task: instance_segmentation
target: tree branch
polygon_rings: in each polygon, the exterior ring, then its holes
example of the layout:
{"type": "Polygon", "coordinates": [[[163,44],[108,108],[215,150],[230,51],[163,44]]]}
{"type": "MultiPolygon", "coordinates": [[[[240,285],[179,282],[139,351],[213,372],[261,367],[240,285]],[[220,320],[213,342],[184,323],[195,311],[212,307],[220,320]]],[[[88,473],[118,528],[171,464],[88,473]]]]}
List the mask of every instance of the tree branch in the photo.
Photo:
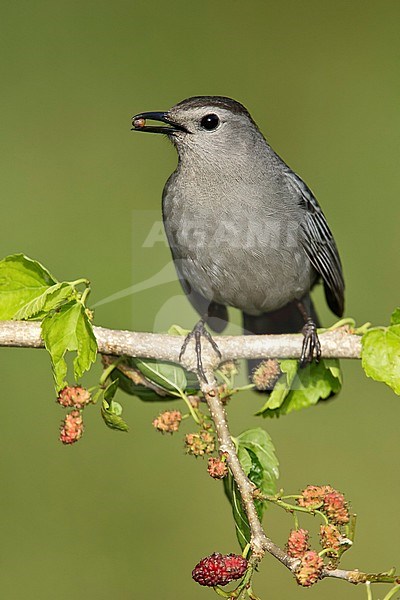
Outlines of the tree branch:
{"type": "MultiPolygon", "coordinates": [[[[200,381],[200,386],[208,405],[219,443],[219,451],[226,454],[228,464],[240,492],[244,508],[248,518],[251,534],[252,561],[254,565],[260,561],[266,552],[270,553],[295,575],[300,561],[291,557],[271,540],[266,535],[258,518],[254,503],[255,486],[248,478],[243,470],[231,437],[224,407],[218,393],[218,386],[213,371],[220,363],[233,359],[276,358],[300,358],[303,338],[301,334],[287,334],[285,335],[229,336],[220,336],[213,338],[220,350],[221,357],[217,356],[210,343],[204,339],[202,345],[202,360],[208,382],[200,381]]],[[[180,363],[189,370],[196,371],[197,363],[194,345],[190,343],[181,362],[179,356],[183,341],[181,336],[114,330],[98,327],[93,327],[100,354],[107,355],[150,358],[180,363]]],[[[329,331],[319,334],[323,358],[344,358],[359,359],[361,354],[361,336],[350,333],[346,327],[329,331]]],[[[14,321],[1,321],[0,326],[0,346],[35,348],[43,348],[44,344],[41,335],[40,322],[14,321]]],[[[371,574],[363,573],[356,570],[349,571],[324,567],[320,579],[330,577],[345,580],[354,584],[360,583],[395,582],[399,581],[393,573],[371,574]]]]}
{"type": "MultiPolygon", "coordinates": [[[[234,359],[269,358],[300,358],[303,336],[299,334],[279,335],[217,336],[213,338],[222,353],[219,360],[210,344],[205,339],[202,345],[202,360],[205,368],[213,369],[221,362],[234,359]]],[[[134,332],[93,327],[100,354],[122,355],[146,358],[152,358],[179,363],[179,356],[182,345],[182,337],[144,332],[134,332]]],[[[361,350],[361,337],[350,333],[346,327],[319,334],[323,358],[360,358],[361,350]]],[[[0,346],[6,346],[39,348],[43,347],[39,322],[17,321],[0,321],[0,346]]],[[[194,352],[185,352],[181,365],[189,370],[196,371],[196,357],[194,352]]]]}
{"type": "Polygon", "coordinates": [[[262,559],[266,551],[270,553],[292,571],[296,569],[299,561],[290,557],[267,537],[263,530],[255,508],[253,494],[256,488],[246,475],[238,458],[231,436],[224,407],[219,397],[217,381],[212,371],[207,371],[206,375],[208,383],[200,380],[200,386],[206,400],[216,432],[220,451],[226,455],[228,464],[239,490],[244,508],[246,512],[251,532],[251,547],[254,557],[257,562],[262,559]]]}
{"type": "MultiPolygon", "coordinates": [[[[225,455],[230,470],[238,487],[243,505],[248,519],[251,535],[250,543],[252,551],[251,561],[254,567],[260,562],[266,552],[278,559],[294,576],[300,565],[300,560],[291,557],[266,535],[257,514],[254,503],[254,492],[256,488],[246,475],[238,458],[230,433],[225,410],[218,393],[218,384],[212,371],[206,371],[207,383],[199,379],[201,390],[206,400],[215,429],[219,445],[219,451],[225,455]]],[[[400,583],[400,578],[394,573],[367,573],[356,570],[347,570],[324,567],[320,575],[320,579],[329,578],[341,579],[353,584],[368,583],[400,583]]]]}

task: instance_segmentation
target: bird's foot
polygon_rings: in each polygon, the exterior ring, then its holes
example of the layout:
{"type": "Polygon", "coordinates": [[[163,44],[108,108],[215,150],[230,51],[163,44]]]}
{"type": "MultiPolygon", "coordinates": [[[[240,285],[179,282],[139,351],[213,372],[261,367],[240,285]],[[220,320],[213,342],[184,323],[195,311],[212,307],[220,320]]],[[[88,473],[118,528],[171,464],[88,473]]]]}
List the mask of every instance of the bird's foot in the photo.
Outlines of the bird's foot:
{"type": "Polygon", "coordinates": [[[319,339],[317,333],[317,328],[315,324],[311,318],[308,318],[307,321],[302,330],[303,336],[304,336],[300,361],[300,366],[305,367],[306,365],[311,363],[314,358],[316,363],[318,363],[321,357],[321,347],[319,339]]]}
{"type": "Polygon", "coordinates": [[[194,339],[197,363],[197,375],[206,383],[208,383],[204,369],[202,359],[201,338],[204,337],[211,345],[213,349],[220,358],[221,356],[220,350],[210,334],[205,327],[205,323],[202,318],[195,326],[193,330],[187,335],[182,346],[179,357],[181,361],[190,341],[194,339]]]}

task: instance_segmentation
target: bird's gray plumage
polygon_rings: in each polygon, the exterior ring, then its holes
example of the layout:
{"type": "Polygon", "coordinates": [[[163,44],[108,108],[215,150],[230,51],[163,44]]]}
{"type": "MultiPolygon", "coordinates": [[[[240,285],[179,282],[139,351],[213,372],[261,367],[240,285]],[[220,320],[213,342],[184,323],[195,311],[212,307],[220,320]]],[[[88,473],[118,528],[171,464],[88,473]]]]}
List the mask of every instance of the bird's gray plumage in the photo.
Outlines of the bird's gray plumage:
{"type": "Polygon", "coordinates": [[[177,128],[165,131],[177,149],[179,158],[177,167],[166,183],[163,194],[163,214],[166,232],[180,280],[192,303],[202,316],[208,310],[214,318],[214,327],[220,331],[227,318],[226,306],[236,307],[245,313],[245,326],[270,331],[269,322],[286,321],[272,327],[276,333],[299,330],[302,322],[295,306],[297,300],[308,301],[308,294],[318,280],[322,279],[328,304],[334,313],[341,317],[344,306],[344,283],[340,259],[335,242],[326,220],[312,192],[271,148],[246,109],[239,103],[229,98],[201,96],[185,100],[164,113],[146,113],[163,115],[160,119],[177,128]],[[201,124],[206,115],[217,115],[219,123],[215,129],[207,130],[201,124]]]}

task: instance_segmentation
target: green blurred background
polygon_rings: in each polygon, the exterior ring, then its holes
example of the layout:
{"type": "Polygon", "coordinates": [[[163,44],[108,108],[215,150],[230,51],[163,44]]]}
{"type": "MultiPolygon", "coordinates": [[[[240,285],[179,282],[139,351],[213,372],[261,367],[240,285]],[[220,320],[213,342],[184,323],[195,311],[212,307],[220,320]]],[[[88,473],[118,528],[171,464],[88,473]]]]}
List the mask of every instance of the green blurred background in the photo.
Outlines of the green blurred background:
{"type": "MultiPolygon", "coordinates": [[[[399,298],[398,258],[399,236],[399,2],[330,1],[322,0],[165,2],[123,1],[3,1],[0,6],[1,82],[1,192],[2,204],[0,256],[20,251],[43,262],[59,279],[91,278],[93,304],[156,274],[171,260],[164,244],[142,248],[140,218],[160,218],[161,188],[177,161],[173,149],[159,137],[130,133],[130,116],[140,111],[161,110],[192,94],[227,95],[244,102],[276,150],[312,187],[325,211],[341,252],[347,284],[347,311],[358,322],[386,323],[399,298]]],[[[213,551],[237,551],[233,525],[220,485],[207,477],[204,461],[183,456],[182,433],[166,438],[153,431],[150,421],[165,405],[148,403],[120,394],[131,429],[128,435],[105,429],[96,407],[86,410],[86,435],[76,447],[62,447],[57,438],[62,411],[55,403],[49,361],[44,351],[1,349],[2,394],[1,597],[10,600],[67,600],[211,598],[213,593],[196,585],[189,576],[196,561],[213,551]]],[[[343,567],[380,571],[400,564],[398,502],[400,483],[398,464],[400,402],[391,391],[365,378],[358,363],[344,363],[345,388],[337,400],[278,420],[263,421],[253,416],[261,400],[255,395],[240,396],[228,407],[233,433],[261,424],[272,435],[281,464],[281,484],[289,494],[310,483],[330,483],[346,493],[359,517],[356,545],[344,560],[343,567]]],[[[175,322],[191,328],[196,318],[174,281],[98,306],[95,323],[115,328],[160,329],[175,322]]],[[[262,598],[363,598],[366,590],[336,581],[325,581],[306,593],[273,558],[265,558],[255,585],[262,598]]],[[[275,541],[283,545],[293,520],[273,508],[264,518],[267,531],[275,541]]],[[[317,301],[324,323],[334,322],[318,290],[317,301]]],[[[375,590],[375,598],[385,595],[382,587],[375,590]]]]}

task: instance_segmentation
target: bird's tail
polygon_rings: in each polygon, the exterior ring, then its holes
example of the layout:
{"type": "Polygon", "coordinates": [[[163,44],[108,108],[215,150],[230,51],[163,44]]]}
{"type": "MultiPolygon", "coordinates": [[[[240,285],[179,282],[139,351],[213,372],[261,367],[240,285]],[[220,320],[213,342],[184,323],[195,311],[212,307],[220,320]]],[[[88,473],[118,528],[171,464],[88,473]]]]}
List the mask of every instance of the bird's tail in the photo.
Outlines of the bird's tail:
{"type": "MultiPolygon", "coordinates": [[[[275,311],[255,316],[243,313],[243,331],[245,335],[299,333],[305,325],[304,318],[299,309],[296,302],[294,301],[275,311]]],[[[301,300],[307,312],[307,313],[313,320],[317,327],[320,327],[319,320],[309,294],[301,300]]],[[[248,360],[248,372],[250,376],[260,363],[258,359],[248,360]]]]}

